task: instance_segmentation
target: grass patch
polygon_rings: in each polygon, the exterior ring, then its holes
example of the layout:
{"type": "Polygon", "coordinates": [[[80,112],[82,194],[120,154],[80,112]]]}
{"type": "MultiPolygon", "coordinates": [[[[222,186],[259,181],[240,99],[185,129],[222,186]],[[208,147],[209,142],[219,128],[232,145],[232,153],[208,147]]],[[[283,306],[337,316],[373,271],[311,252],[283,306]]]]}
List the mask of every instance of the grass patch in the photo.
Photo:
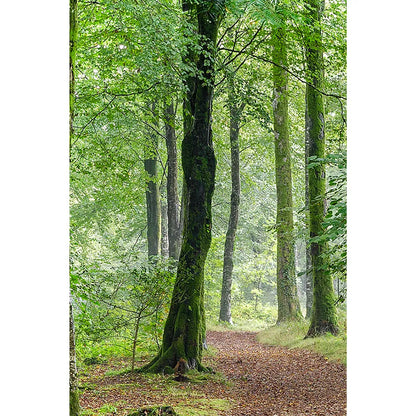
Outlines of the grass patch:
{"type": "Polygon", "coordinates": [[[229,409],[230,405],[229,401],[222,399],[192,399],[186,402],[190,404],[182,405],[175,405],[174,408],[180,416],[214,416],[218,415],[218,411],[225,411],[229,409]]]}
{"type": "Polygon", "coordinates": [[[305,321],[285,323],[274,326],[260,332],[257,337],[260,343],[271,345],[277,345],[292,348],[298,348],[307,349],[319,353],[329,360],[342,363],[346,366],[346,345],[347,341],[345,320],[345,316],[340,316],[339,322],[340,332],[339,336],[334,336],[329,333],[319,337],[304,339],[309,327],[309,322],[305,321]]]}
{"type": "Polygon", "coordinates": [[[81,412],[81,416],[90,416],[114,414],[117,412],[117,407],[113,405],[109,404],[105,404],[105,405],[98,409],[83,409],[81,412]]]}

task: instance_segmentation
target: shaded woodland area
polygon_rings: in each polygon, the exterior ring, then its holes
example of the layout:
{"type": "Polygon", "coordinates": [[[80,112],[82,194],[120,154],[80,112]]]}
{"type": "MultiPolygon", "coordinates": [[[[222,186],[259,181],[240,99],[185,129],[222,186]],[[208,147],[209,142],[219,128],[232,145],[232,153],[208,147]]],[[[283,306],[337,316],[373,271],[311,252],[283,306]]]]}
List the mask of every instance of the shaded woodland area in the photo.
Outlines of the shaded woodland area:
{"type": "MultiPolygon", "coordinates": [[[[251,353],[243,354],[247,347],[259,352],[265,360],[260,370],[267,368],[267,348],[255,345],[253,330],[261,342],[266,333],[270,345],[282,345],[282,330],[308,345],[323,340],[346,350],[346,111],[346,2],[342,0],[238,0],[194,1],[150,0],[92,1],[70,0],[70,302],[71,414],[130,414],[133,404],[119,399],[97,405],[91,395],[91,368],[119,371],[108,376],[127,377],[133,386],[142,377],[157,377],[189,384],[202,377],[211,386],[222,382],[225,407],[206,404],[209,410],[182,409],[182,415],[245,414],[230,384],[235,371],[212,358],[231,345],[224,341],[236,331],[250,330],[234,360],[238,365],[251,364],[251,353]],[[90,405],[80,408],[80,398],[90,405]],[[218,344],[210,350],[210,338],[218,344]]],[[[321,401],[335,402],[325,414],[345,414],[345,361],[337,356],[328,380],[334,380],[332,398],[324,398],[325,387],[310,390],[306,383],[298,392],[305,399],[289,398],[282,408],[272,406],[272,397],[258,405],[259,412],[276,411],[299,405],[306,414],[322,414],[321,401]]],[[[261,384],[253,367],[234,377],[234,382],[261,384]]],[[[332,352],[328,350],[322,359],[310,355],[311,373],[318,370],[332,352]]],[[[272,391],[280,391],[274,378],[268,385],[272,391]]],[[[273,350],[270,357],[288,354],[284,350],[273,350]]],[[[300,363],[281,367],[289,373],[300,363]]],[[[134,403],[136,408],[156,401],[134,403]]]]}

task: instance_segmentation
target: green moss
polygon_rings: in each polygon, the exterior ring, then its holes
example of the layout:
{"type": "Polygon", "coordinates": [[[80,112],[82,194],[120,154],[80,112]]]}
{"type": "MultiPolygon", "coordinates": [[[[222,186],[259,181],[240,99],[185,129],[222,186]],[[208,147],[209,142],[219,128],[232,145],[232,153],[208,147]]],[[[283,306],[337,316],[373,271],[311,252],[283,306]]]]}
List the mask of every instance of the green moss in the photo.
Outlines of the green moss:
{"type": "Polygon", "coordinates": [[[308,349],[322,355],[329,360],[346,364],[346,346],[347,338],[346,333],[345,316],[340,316],[340,332],[338,336],[334,336],[329,333],[317,337],[304,339],[304,335],[308,329],[308,324],[306,321],[300,322],[288,322],[277,325],[260,332],[257,337],[260,342],[269,345],[277,345],[292,348],[308,349]]]}

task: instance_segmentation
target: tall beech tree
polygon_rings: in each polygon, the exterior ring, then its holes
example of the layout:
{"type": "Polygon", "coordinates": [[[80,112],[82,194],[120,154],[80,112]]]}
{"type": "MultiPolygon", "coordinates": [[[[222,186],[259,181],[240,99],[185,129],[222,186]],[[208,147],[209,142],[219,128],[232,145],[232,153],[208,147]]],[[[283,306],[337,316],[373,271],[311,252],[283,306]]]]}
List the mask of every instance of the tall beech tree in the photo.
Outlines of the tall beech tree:
{"type": "Polygon", "coordinates": [[[169,312],[165,325],[162,346],[157,356],[147,365],[142,367],[141,371],[158,372],[169,366],[173,367],[182,357],[186,362],[186,369],[206,370],[201,363],[203,346],[205,342],[204,281],[204,265],[211,241],[211,229],[212,225],[211,204],[215,181],[216,162],[212,142],[211,118],[215,68],[215,50],[219,24],[224,11],[224,1],[184,2],[184,9],[190,13],[195,13],[198,24],[199,47],[196,64],[198,76],[194,76],[194,87],[188,96],[192,123],[184,133],[182,145],[182,163],[187,195],[185,208],[183,238],[176,279],[169,312]]]}
{"type": "Polygon", "coordinates": [[[291,156],[289,130],[288,99],[288,73],[284,68],[288,67],[286,39],[286,25],[283,17],[280,25],[273,28],[272,35],[273,50],[272,55],[273,63],[273,81],[274,93],[273,108],[274,130],[276,186],[277,194],[277,215],[276,222],[277,244],[277,277],[278,323],[287,320],[301,318],[301,314],[299,301],[297,293],[295,262],[292,187],[291,156]]]}
{"type": "Polygon", "coordinates": [[[152,121],[153,126],[149,127],[148,136],[149,134],[149,145],[146,147],[145,152],[146,156],[144,162],[145,170],[148,176],[146,195],[147,217],[147,229],[148,255],[149,259],[160,255],[161,251],[161,208],[160,193],[157,175],[157,148],[158,144],[157,131],[158,124],[156,110],[156,105],[154,102],[149,106],[151,107],[152,121]]]}
{"type": "Polygon", "coordinates": [[[231,158],[231,189],[230,211],[225,243],[224,252],[222,290],[221,295],[219,320],[227,322],[232,324],[231,309],[231,294],[233,267],[233,259],[235,239],[238,223],[240,199],[240,161],[239,138],[240,122],[245,103],[238,103],[234,85],[234,78],[235,74],[231,73],[228,77],[228,88],[229,92],[228,96],[230,120],[230,129],[229,133],[231,158]]]}
{"type": "Polygon", "coordinates": [[[177,140],[175,128],[175,107],[173,101],[165,106],[164,112],[165,124],[165,136],[167,152],[167,205],[168,227],[169,256],[177,260],[180,253],[181,233],[180,210],[178,191],[178,170],[177,147],[177,140]]]}
{"type": "MultiPolygon", "coordinates": [[[[69,119],[69,128],[70,146],[73,140],[74,134],[73,122],[74,118],[75,84],[75,73],[74,68],[76,51],[77,29],[77,0],[70,0],[70,22],[69,45],[69,101],[70,110],[69,119]]],[[[79,416],[80,412],[78,381],[76,362],[76,354],[75,331],[73,318],[72,303],[70,298],[69,311],[69,381],[70,389],[69,394],[70,416],[79,416]]]]}
{"type": "Polygon", "coordinates": [[[336,318],[335,299],[332,280],[326,260],[328,252],[328,243],[319,238],[323,232],[323,223],[326,211],[326,203],[325,199],[326,183],[325,167],[322,161],[325,156],[325,127],[324,106],[322,90],[324,73],[324,68],[322,38],[322,33],[320,25],[325,3],[321,0],[306,0],[306,18],[310,33],[305,37],[306,45],[306,59],[308,75],[311,81],[306,85],[306,118],[305,122],[309,141],[309,163],[306,168],[309,169],[308,177],[309,193],[311,256],[313,283],[313,301],[310,326],[306,337],[318,336],[326,332],[337,334],[338,330],[336,318]]]}

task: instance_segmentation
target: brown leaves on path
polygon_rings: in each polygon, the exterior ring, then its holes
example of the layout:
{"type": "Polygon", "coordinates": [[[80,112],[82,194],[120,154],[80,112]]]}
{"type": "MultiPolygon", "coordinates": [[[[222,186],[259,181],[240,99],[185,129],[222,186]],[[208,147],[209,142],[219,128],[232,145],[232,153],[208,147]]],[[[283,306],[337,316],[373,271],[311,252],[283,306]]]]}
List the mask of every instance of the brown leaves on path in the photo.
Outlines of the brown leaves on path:
{"type": "Polygon", "coordinates": [[[128,361],[93,367],[82,378],[81,383],[92,387],[83,390],[81,396],[81,406],[94,412],[89,414],[99,414],[98,409],[105,405],[115,404],[118,415],[124,415],[143,406],[170,405],[181,414],[181,406],[191,406],[195,415],[252,416],[342,416],[346,414],[346,369],[344,365],[328,362],[324,357],[306,350],[267,346],[258,343],[254,332],[225,331],[225,332],[207,332],[208,344],[217,349],[217,354],[206,358],[204,362],[225,376],[227,382],[208,377],[203,383],[187,382],[179,383],[167,380],[167,376],[148,376],[136,373],[128,373],[116,375],[104,375],[110,368],[116,370],[125,367],[128,361]],[[229,400],[230,407],[226,410],[213,406],[217,399],[229,400]]]}
{"type": "Polygon", "coordinates": [[[208,344],[218,349],[218,353],[211,364],[216,370],[224,373],[227,378],[235,384],[229,388],[227,396],[235,400],[235,406],[225,414],[236,416],[258,415],[262,416],[287,415],[306,416],[319,415],[335,415],[340,416],[346,414],[346,369],[344,365],[329,362],[317,354],[305,350],[266,346],[256,342],[256,333],[250,332],[208,332],[207,337],[208,344]]]}

